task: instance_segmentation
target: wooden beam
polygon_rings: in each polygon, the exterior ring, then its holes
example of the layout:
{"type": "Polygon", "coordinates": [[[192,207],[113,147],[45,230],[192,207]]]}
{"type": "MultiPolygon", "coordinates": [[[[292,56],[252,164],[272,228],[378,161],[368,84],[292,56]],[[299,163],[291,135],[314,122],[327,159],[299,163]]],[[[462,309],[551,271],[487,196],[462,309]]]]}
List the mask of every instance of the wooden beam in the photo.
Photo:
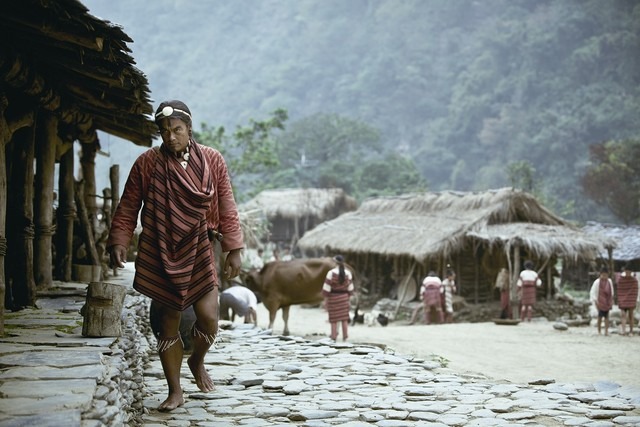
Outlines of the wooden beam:
{"type": "Polygon", "coordinates": [[[76,33],[72,33],[69,28],[59,29],[54,27],[53,23],[42,22],[42,20],[35,22],[29,18],[37,18],[35,13],[30,16],[4,15],[2,19],[3,24],[7,30],[17,32],[22,34],[26,33],[41,38],[45,44],[51,39],[56,40],[92,50],[98,52],[102,52],[104,47],[104,38],[95,35],[94,31],[87,31],[87,37],[76,33]]]}

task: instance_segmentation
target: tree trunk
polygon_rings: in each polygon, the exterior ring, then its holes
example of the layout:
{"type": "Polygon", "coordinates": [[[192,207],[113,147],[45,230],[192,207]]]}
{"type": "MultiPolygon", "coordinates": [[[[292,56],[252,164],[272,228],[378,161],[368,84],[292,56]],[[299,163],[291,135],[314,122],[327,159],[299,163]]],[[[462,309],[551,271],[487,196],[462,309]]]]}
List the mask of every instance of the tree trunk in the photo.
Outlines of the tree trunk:
{"type": "Polygon", "coordinates": [[[90,282],[87,291],[86,302],[82,309],[82,313],[84,318],[82,331],[82,335],[86,337],[116,337],[121,335],[121,315],[123,304],[126,294],[126,289],[124,286],[102,282],[90,282]]]}

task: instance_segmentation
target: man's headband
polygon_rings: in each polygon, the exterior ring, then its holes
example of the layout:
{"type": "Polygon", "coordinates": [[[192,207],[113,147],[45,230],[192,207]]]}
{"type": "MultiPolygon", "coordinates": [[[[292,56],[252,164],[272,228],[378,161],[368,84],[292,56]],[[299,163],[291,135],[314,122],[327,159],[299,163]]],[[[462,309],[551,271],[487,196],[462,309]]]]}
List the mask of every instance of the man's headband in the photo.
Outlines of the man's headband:
{"type": "Polygon", "coordinates": [[[155,114],[155,119],[170,117],[175,113],[178,113],[186,115],[191,121],[193,119],[192,118],[190,114],[186,111],[172,107],[173,106],[165,106],[162,110],[155,114]]]}

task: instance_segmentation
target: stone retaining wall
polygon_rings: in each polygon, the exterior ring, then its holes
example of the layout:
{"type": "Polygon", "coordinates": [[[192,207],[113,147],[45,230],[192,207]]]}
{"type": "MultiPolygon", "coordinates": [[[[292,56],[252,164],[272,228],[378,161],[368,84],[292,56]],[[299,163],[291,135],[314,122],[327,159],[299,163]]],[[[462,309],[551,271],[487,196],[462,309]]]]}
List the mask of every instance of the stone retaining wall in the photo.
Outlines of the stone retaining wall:
{"type": "Polygon", "coordinates": [[[122,336],[116,339],[111,347],[112,353],[103,355],[104,373],[101,383],[97,386],[90,409],[82,413],[82,427],[121,426],[137,426],[142,425],[142,417],[144,413],[143,400],[146,394],[143,381],[145,364],[149,361],[150,348],[147,338],[150,334],[148,306],[148,299],[131,290],[125,299],[122,315],[122,336]]]}

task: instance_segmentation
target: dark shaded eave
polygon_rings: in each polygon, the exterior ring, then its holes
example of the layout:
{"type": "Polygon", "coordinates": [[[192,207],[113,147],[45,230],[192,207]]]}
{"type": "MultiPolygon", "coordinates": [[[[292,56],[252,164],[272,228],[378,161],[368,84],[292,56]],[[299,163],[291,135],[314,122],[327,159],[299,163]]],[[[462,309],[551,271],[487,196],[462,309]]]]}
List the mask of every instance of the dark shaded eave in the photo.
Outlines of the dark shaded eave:
{"type": "Polygon", "coordinates": [[[31,97],[42,107],[63,117],[74,117],[69,112],[75,111],[91,117],[91,132],[98,130],[120,137],[142,146],[151,146],[153,138],[157,135],[157,128],[151,119],[152,111],[147,78],[134,65],[127,43],[132,41],[120,27],[90,15],[87,8],[76,0],[12,0],[4,3],[0,13],[0,80],[18,96],[31,97]]]}

